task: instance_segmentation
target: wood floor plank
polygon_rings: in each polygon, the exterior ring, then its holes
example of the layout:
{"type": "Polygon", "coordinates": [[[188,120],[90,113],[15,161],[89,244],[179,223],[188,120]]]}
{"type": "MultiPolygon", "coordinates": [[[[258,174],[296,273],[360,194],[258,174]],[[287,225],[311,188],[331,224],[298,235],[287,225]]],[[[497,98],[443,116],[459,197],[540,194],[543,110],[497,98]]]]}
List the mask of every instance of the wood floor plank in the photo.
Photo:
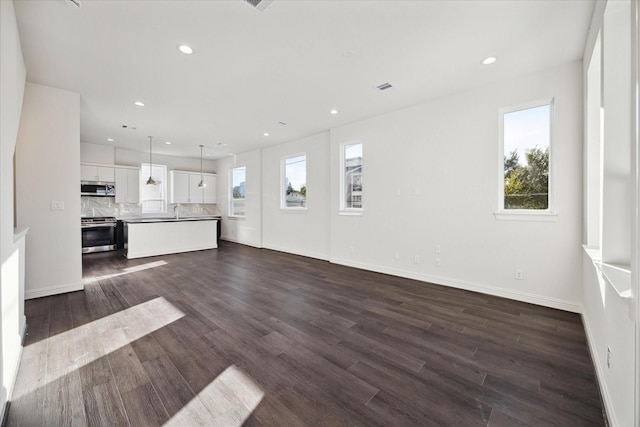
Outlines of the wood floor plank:
{"type": "Polygon", "coordinates": [[[85,290],[25,302],[28,332],[6,425],[179,426],[204,425],[245,426],[453,426],[604,426],[602,405],[580,315],[448,287],[359,270],[323,261],[221,241],[219,249],[130,260],[118,252],[83,255],[85,290]]]}

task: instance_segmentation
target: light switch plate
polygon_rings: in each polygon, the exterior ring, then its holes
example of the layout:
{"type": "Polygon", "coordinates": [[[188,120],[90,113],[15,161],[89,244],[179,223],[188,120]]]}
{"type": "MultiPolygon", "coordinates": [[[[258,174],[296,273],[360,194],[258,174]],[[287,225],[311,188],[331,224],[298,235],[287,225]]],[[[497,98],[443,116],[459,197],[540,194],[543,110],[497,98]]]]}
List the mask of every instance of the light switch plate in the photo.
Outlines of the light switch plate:
{"type": "Polygon", "coordinates": [[[64,202],[62,201],[52,201],[51,204],[51,211],[63,211],[64,209],[64,202]]]}

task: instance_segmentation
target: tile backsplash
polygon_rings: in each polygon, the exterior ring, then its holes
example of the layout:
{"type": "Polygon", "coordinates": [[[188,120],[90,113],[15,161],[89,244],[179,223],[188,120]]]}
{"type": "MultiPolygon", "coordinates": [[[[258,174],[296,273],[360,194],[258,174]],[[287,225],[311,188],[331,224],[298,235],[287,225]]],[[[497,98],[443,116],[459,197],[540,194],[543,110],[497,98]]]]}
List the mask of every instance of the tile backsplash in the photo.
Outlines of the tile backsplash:
{"type": "MultiPolygon", "coordinates": [[[[174,210],[175,204],[168,204],[166,213],[143,214],[141,204],[116,204],[113,197],[103,197],[81,196],[81,217],[115,217],[119,219],[134,218],[145,216],[152,217],[171,217],[175,216],[174,210]]],[[[180,204],[179,212],[181,217],[219,215],[221,214],[217,204],[180,204]]]]}

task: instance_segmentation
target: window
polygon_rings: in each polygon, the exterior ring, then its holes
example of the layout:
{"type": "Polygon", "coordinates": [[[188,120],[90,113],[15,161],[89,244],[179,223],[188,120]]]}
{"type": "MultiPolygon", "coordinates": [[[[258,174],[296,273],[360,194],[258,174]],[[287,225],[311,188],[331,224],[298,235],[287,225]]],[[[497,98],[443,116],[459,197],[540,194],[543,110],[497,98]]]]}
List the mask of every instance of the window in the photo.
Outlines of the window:
{"type": "Polygon", "coordinates": [[[306,154],[285,158],[283,160],[282,186],[281,199],[281,208],[286,209],[305,209],[307,192],[306,185],[306,154]]]}
{"type": "Polygon", "coordinates": [[[342,194],[341,207],[341,211],[361,211],[363,206],[363,174],[363,145],[361,142],[344,144],[341,156],[341,168],[342,172],[341,179],[342,194]]]}
{"type": "Polygon", "coordinates": [[[246,182],[246,170],[245,166],[241,166],[230,169],[230,183],[231,181],[230,192],[229,216],[234,217],[244,217],[246,214],[245,206],[246,182]]]}
{"type": "Polygon", "coordinates": [[[146,163],[142,163],[140,177],[140,195],[142,206],[142,213],[166,213],[167,187],[167,180],[166,165],[153,164],[150,169],[150,165],[146,163]],[[156,185],[147,185],[146,183],[150,175],[155,181],[156,185]]]}
{"type": "Polygon", "coordinates": [[[552,212],[552,188],[551,161],[552,117],[553,104],[552,99],[507,109],[502,109],[500,113],[501,126],[500,169],[500,194],[499,209],[504,212],[521,213],[552,212]]]}

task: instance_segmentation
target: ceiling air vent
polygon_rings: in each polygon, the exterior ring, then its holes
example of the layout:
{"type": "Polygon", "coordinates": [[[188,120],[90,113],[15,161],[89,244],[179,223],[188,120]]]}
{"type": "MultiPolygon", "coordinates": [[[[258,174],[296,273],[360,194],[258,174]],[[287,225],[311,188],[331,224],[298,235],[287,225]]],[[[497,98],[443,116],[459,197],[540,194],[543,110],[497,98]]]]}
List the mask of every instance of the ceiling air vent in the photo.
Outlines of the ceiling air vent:
{"type": "Polygon", "coordinates": [[[382,91],[384,91],[393,88],[393,87],[390,83],[386,82],[386,83],[381,84],[375,87],[379,90],[382,91]]]}
{"type": "Polygon", "coordinates": [[[251,5],[255,8],[261,12],[262,12],[274,1],[272,0],[243,0],[247,3],[251,5]]]}

